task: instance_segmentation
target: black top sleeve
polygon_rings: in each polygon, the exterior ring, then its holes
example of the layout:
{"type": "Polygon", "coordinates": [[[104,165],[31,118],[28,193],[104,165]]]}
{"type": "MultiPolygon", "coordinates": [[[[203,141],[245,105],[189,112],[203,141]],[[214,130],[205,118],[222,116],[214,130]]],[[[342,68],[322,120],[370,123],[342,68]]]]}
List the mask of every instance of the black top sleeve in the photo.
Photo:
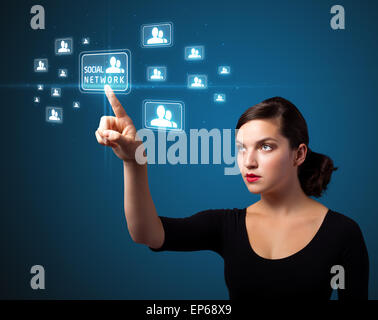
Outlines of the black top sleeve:
{"type": "Polygon", "coordinates": [[[156,252],[163,251],[187,251],[210,250],[214,251],[222,255],[223,245],[223,219],[225,212],[224,210],[208,209],[184,218],[176,218],[160,216],[164,229],[164,241],[162,246],[156,249],[148,247],[151,250],[156,252]]]}
{"type": "Polygon", "coordinates": [[[367,248],[360,228],[356,221],[352,221],[348,229],[348,236],[345,241],[346,245],[343,251],[341,259],[341,264],[344,269],[345,275],[344,289],[338,288],[338,299],[341,300],[364,299],[368,299],[369,264],[369,260],[367,248]]]}

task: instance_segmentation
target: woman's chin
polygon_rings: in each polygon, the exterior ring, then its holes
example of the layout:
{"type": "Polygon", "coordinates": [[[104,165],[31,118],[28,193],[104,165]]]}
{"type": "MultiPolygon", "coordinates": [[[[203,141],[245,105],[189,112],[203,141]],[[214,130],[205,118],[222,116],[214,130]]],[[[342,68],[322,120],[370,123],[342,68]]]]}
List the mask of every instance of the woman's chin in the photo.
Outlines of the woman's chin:
{"type": "Polygon", "coordinates": [[[251,193],[256,194],[260,194],[262,191],[261,187],[254,186],[248,185],[247,186],[248,189],[251,193]]]}

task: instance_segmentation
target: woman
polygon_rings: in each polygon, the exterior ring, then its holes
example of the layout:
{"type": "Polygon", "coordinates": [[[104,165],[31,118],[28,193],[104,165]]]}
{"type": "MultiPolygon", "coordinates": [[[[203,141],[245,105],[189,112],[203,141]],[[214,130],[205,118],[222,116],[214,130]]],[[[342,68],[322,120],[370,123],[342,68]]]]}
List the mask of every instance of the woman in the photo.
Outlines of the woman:
{"type": "Polygon", "coordinates": [[[110,88],[106,87],[106,93],[116,117],[103,117],[96,133],[97,141],[104,146],[110,146],[118,157],[123,160],[125,185],[124,207],[129,232],[135,242],[147,245],[153,251],[177,251],[213,250],[223,257],[225,264],[225,279],[231,300],[261,298],[329,299],[333,289],[338,289],[339,300],[368,298],[369,261],[367,249],[359,225],[352,219],[323,205],[309,197],[320,197],[330,181],[332,172],[337,169],[329,157],[312,151],[308,148],[309,140],[306,122],[296,107],[288,101],[279,97],[268,99],[246,110],[238,121],[236,137],[238,149],[237,161],[244,181],[250,193],[261,194],[261,199],[247,208],[219,209],[204,210],[186,218],[175,218],[158,216],[148,188],[147,165],[141,165],[136,161],[135,152],[142,142],[136,138],[136,130],[132,122],[110,88]]]}

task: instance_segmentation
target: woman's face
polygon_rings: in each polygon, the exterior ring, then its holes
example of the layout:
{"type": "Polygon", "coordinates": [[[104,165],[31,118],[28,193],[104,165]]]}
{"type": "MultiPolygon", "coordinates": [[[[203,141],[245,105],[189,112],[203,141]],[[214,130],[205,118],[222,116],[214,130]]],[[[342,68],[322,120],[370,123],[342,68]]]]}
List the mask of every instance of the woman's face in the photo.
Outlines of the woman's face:
{"type": "Polygon", "coordinates": [[[277,119],[250,120],[242,126],[238,131],[236,141],[238,152],[237,160],[240,171],[249,191],[253,193],[262,193],[282,190],[291,184],[293,179],[297,178],[297,167],[294,165],[295,151],[289,149],[289,141],[279,133],[279,123],[277,119]],[[254,181],[248,181],[247,175],[252,173],[261,177],[254,181]]]}

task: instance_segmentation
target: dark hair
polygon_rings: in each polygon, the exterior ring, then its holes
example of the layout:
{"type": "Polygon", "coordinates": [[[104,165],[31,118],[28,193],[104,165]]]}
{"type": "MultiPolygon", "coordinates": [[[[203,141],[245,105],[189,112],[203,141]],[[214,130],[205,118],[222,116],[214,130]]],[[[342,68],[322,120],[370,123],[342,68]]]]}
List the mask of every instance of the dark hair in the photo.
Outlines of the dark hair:
{"type": "Polygon", "coordinates": [[[261,119],[278,119],[280,124],[280,133],[289,140],[290,148],[294,150],[298,148],[301,143],[305,143],[308,149],[305,161],[298,167],[298,177],[302,188],[306,195],[311,196],[320,197],[329,184],[332,172],[337,170],[339,167],[334,167],[332,159],[326,155],[314,152],[308,147],[309,141],[308,130],[306,122],[302,115],[293,103],[281,97],[274,97],[265,100],[251,107],[244,112],[239,119],[237,124],[236,129],[241,129],[239,128],[250,120],[261,119]]]}

